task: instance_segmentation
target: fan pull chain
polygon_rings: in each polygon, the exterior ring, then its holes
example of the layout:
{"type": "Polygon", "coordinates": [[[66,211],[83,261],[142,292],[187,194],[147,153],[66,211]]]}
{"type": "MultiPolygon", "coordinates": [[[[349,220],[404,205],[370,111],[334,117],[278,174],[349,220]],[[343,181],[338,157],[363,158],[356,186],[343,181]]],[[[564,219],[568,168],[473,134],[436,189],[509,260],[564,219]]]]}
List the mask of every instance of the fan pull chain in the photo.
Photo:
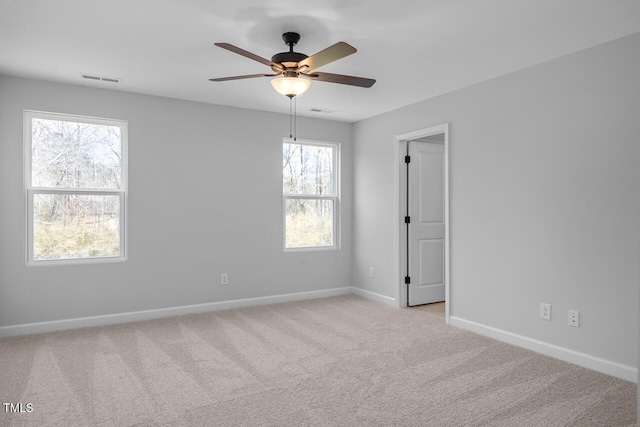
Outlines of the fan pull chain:
{"type": "Polygon", "coordinates": [[[292,105],[293,101],[291,97],[290,98],[290,110],[289,114],[290,122],[290,138],[293,138],[293,133],[292,128],[293,130],[292,119],[292,105]]]}
{"type": "Polygon", "coordinates": [[[295,96],[289,96],[290,102],[290,112],[289,116],[290,118],[290,137],[293,141],[297,141],[297,102],[295,96]]]}

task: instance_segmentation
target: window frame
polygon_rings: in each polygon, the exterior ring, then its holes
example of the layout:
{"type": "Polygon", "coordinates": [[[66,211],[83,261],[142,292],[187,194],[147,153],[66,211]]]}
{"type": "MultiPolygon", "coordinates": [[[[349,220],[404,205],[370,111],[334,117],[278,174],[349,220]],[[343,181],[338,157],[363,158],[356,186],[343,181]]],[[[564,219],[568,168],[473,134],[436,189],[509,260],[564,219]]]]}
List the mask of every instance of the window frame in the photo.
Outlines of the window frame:
{"type": "Polygon", "coordinates": [[[23,127],[24,193],[26,226],[25,231],[26,238],[25,257],[27,266],[75,265],[82,264],[95,264],[121,262],[127,261],[127,256],[128,184],[128,121],[124,120],[94,117],[81,115],[47,112],[32,110],[24,110],[23,119],[23,127]],[[115,126],[121,128],[121,189],[107,189],[32,187],[32,137],[33,119],[39,119],[65,121],[98,125],[115,126]],[[36,194],[73,195],[99,195],[119,196],[120,210],[119,214],[120,252],[119,256],[106,256],[41,260],[34,259],[34,200],[36,194]]]}
{"type": "Polygon", "coordinates": [[[283,199],[282,203],[283,213],[282,218],[283,224],[282,243],[284,252],[326,251],[341,249],[340,227],[341,173],[341,143],[321,141],[284,138],[281,145],[282,151],[284,144],[294,144],[312,146],[329,147],[333,148],[333,193],[329,195],[295,194],[289,193],[285,193],[283,188],[282,193],[283,199]],[[302,200],[329,200],[333,201],[333,213],[332,228],[333,244],[325,246],[293,247],[286,247],[286,208],[287,200],[302,200]]]}

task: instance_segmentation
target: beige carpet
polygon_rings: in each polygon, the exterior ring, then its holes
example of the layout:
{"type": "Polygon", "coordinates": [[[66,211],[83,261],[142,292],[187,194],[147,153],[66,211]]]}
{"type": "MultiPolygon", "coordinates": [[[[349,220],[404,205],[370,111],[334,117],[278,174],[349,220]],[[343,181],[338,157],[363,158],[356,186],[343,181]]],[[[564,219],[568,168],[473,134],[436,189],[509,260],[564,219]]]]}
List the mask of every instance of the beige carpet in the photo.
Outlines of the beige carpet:
{"type": "Polygon", "coordinates": [[[444,325],[442,317],[423,310],[397,310],[353,295],[187,316],[159,320],[6,339],[0,340],[0,401],[33,403],[33,413],[0,413],[0,425],[14,426],[479,426],[636,426],[636,385],[444,325]]]}

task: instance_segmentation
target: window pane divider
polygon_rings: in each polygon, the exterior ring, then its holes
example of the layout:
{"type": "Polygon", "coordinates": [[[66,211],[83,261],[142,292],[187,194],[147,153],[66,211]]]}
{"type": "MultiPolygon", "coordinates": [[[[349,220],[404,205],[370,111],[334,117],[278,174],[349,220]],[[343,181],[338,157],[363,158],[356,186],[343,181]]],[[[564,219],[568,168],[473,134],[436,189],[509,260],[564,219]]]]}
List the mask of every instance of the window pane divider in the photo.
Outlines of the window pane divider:
{"type": "Polygon", "coordinates": [[[287,199],[301,199],[314,200],[319,199],[332,200],[336,200],[338,196],[334,195],[317,195],[295,194],[284,194],[284,198],[287,199]]]}
{"type": "Polygon", "coordinates": [[[87,189],[71,189],[63,188],[65,189],[51,188],[36,188],[38,187],[27,190],[33,194],[66,194],[77,195],[75,194],[84,195],[118,195],[126,192],[123,190],[115,190],[103,189],[99,190],[87,189]]]}

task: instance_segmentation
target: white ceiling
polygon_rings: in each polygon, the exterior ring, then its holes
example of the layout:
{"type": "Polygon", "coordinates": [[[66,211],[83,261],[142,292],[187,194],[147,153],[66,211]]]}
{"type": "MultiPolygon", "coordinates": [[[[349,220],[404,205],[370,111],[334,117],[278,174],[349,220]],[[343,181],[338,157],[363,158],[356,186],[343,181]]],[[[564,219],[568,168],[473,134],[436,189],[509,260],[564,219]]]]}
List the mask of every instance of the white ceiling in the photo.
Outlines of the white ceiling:
{"type": "Polygon", "coordinates": [[[403,0],[387,1],[343,0],[314,1],[300,0],[0,0],[0,73],[61,82],[284,113],[289,111],[288,99],[276,93],[266,78],[215,83],[207,80],[212,77],[269,72],[268,67],[215,46],[213,42],[227,42],[267,58],[287,49],[280,36],[285,31],[297,31],[303,36],[295,50],[310,55],[338,41],[345,41],[358,49],[358,53],[322,67],[319,71],[375,78],[378,83],[368,89],[314,81],[308,92],[298,99],[298,114],[352,122],[581,50],[640,31],[640,0],[403,0]],[[81,72],[123,79],[119,84],[82,80],[81,72]],[[311,107],[337,111],[331,114],[310,112],[311,107]]]}

